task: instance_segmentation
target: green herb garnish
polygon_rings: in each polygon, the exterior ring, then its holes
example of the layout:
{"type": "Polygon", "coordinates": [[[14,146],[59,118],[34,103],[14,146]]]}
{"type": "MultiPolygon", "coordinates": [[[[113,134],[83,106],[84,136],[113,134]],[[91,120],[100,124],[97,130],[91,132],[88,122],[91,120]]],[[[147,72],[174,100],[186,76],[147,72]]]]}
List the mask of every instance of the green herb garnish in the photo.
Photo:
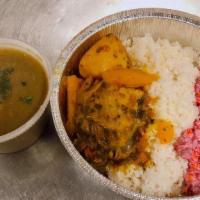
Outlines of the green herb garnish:
{"type": "Polygon", "coordinates": [[[33,100],[33,97],[31,96],[26,96],[24,97],[20,97],[20,101],[21,101],[26,104],[31,104],[33,100]]]}
{"type": "Polygon", "coordinates": [[[10,82],[10,77],[11,73],[15,70],[12,68],[6,68],[4,69],[0,69],[0,101],[1,101],[5,100],[8,96],[12,88],[11,81],[10,82]]]}
{"type": "Polygon", "coordinates": [[[21,81],[21,84],[24,88],[27,84],[26,81],[21,81]]]}
{"type": "Polygon", "coordinates": [[[100,104],[96,104],[94,105],[97,110],[100,110],[102,107],[102,105],[100,104]]]}
{"type": "Polygon", "coordinates": [[[138,106],[142,106],[144,103],[144,97],[142,97],[137,100],[138,106]]]}
{"type": "Polygon", "coordinates": [[[131,114],[136,118],[142,119],[144,117],[145,113],[145,111],[141,109],[139,109],[131,111],[131,114]]]}

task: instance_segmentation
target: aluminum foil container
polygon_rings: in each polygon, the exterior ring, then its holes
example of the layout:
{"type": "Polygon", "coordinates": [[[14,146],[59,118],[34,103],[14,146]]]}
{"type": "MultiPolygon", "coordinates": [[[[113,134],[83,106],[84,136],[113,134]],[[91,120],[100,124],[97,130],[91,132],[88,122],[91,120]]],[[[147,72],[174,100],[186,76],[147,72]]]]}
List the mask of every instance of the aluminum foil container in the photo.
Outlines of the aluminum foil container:
{"type": "MultiPolygon", "coordinates": [[[[200,18],[196,16],[175,10],[154,8],[148,8],[144,9],[137,9],[120,12],[104,18],[90,25],[72,39],[71,41],[62,52],[58,60],[54,71],[53,90],[51,98],[51,105],[53,118],[57,132],[63,145],[68,151],[73,158],[82,169],[89,174],[92,179],[110,189],[126,197],[133,199],[148,199],[152,200],[169,199],[173,198],[164,198],[152,197],[137,193],[126,188],[118,185],[108,179],[95,170],[79,153],[74,146],[67,133],[64,126],[65,122],[63,115],[63,109],[60,103],[59,95],[60,87],[60,81],[63,75],[75,72],[77,71],[79,61],[81,57],[87,49],[101,37],[109,33],[113,33],[121,39],[136,36],[143,36],[147,33],[150,33],[155,39],[160,38],[165,38],[171,41],[178,41],[183,45],[191,46],[195,49],[200,49],[200,18]]],[[[195,200],[200,199],[200,196],[194,196],[192,197],[178,197],[172,199],[191,199],[195,200]]]]}

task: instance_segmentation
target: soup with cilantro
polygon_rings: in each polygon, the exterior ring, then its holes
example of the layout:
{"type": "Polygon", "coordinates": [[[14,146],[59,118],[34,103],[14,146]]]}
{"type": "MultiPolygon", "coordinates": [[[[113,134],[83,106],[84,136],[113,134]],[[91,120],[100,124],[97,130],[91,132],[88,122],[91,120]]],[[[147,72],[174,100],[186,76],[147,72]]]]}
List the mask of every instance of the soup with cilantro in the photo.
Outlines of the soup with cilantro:
{"type": "Polygon", "coordinates": [[[14,130],[23,124],[31,118],[36,112],[40,106],[43,102],[47,93],[48,86],[47,81],[47,77],[43,67],[41,63],[35,58],[29,54],[23,51],[17,49],[7,48],[0,48],[0,136],[14,130]]]}

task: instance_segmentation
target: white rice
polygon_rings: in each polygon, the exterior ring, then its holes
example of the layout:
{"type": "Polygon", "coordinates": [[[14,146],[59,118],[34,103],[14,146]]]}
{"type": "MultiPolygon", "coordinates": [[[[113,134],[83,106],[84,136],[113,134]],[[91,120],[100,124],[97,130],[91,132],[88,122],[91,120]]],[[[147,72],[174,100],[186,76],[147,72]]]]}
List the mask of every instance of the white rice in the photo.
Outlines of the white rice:
{"type": "MultiPolygon", "coordinates": [[[[198,110],[194,103],[195,98],[194,93],[194,87],[195,81],[199,73],[197,68],[193,64],[198,58],[198,54],[190,47],[183,47],[177,42],[171,43],[165,39],[164,40],[158,39],[156,42],[149,34],[144,37],[138,37],[132,38],[133,43],[130,47],[130,39],[124,42],[131,57],[137,59],[141,62],[147,64],[149,72],[159,73],[160,79],[152,84],[149,90],[150,96],[158,96],[159,98],[154,107],[157,119],[164,119],[169,120],[173,123],[176,136],[176,138],[180,135],[183,130],[192,126],[193,122],[198,115],[198,110]]],[[[161,196],[176,195],[180,193],[181,188],[183,181],[183,175],[186,171],[187,165],[186,161],[177,156],[173,148],[173,144],[162,145],[156,140],[152,147],[151,157],[155,165],[152,167],[145,170],[135,166],[133,164],[129,166],[128,172],[118,171],[118,172],[110,170],[109,177],[114,181],[135,191],[139,191],[145,194],[156,196],[161,196]]]]}
{"type": "Polygon", "coordinates": [[[150,72],[155,72],[159,73],[160,77],[159,81],[154,82],[151,87],[149,91],[151,96],[157,96],[160,98],[155,107],[156,117],[160,119],[167,119],[171,120],[174,124],[176,135],[180,136],[181,131],[187,128],[192,126],[194,120],[198,115],[198,111],[197,107],[193,103],[195,99],[194,92],[194,87],[195,81],[198,75],[198,70],[193,64],[194,61],[197,60],[197,53],[190,47],[183,47],[177,42],[171,43],[167,40],[160,40],[154,41],[152,37],[149,34],[144,37],[138,38],[133,38],[133,46],[127,48],[129,53],[134,56],[140,61],[148,65],[150,72]]]}
{"type": "Polygon", "coordinates": [[[115,182],[116,182],[123,186],[131,189],[137,192],[141,192],[141,180],[143,176],[144,173],[142,168],[134,165],[128,165],[125,172],[124,171],[119,169],[120,170],[113,169],[115,170],[110,169],[109,174],[109,178],[115,182]]]}
{"type": "Polygon", "coordinates": [[[154,161],[155,165],[155,166],[151,168],[147,168],[143,175],[141,183],[142,193],[150,195],[159,196],[172,196],[177,195],[180,193],[183,180],[183,176],[186,169],[187,165],[186,161],[182,159],[177,157],[172,145],[163,145],[156,143],[154,147],[152,154],[152,160],[154,161]]]}

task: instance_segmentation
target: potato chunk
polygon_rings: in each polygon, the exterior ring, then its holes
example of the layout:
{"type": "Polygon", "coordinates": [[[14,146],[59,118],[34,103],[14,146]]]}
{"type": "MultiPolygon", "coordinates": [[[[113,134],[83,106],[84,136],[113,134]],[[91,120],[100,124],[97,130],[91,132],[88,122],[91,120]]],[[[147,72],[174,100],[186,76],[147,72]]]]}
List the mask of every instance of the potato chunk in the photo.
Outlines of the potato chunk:
{"type": "Polygon", "coordinates": [[[102,72],[107,71],[105,70],[111,69],[117,67],[123,68],[127,68],[128,64],[128,55],[124,47],[121,42],[118,38],[111,34],[109,34],[98,41],[85,53],[80,61],[79,67],[79,71],[82,77],[86,77],[90,76],[95,77],[101,77],[102,72]]]}

